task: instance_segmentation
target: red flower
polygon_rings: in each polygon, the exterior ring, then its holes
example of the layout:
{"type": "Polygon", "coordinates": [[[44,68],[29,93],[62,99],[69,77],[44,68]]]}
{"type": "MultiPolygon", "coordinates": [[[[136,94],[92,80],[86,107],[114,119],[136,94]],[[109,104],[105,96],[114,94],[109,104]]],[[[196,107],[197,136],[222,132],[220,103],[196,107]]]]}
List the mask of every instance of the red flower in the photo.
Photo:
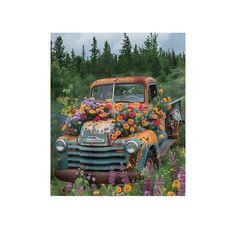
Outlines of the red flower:
{"type": "Polygon", "coordinates": [[[126,118],[126,114],[123,114],[121,115],[123,120],[124,119],[126,118]]]}
{"type": "Polygon", "coordinates": [[[139,108],[141,111],[145,109],[143,108],[145,108],[143,104],[141,104],[140,103],[139,108]]]}
{"type": "Polygon", "coordinates": [[[131,109],[133,111],[134,110],[134,106],[132,104],[128,104],[128,109],[131,109]]]}
{"type": "Polygon", "coordinates": [[[95,120],[96,122],[100,120],[100,118],[101,117],[97,116],[94,118],[94,122],[95,120]]]}
{"type": "Polygon", "coordinates": [[[87,116],[84,112],[81,116],[81,119],[84,120],[88,117],[87,116]]]}
{"type": "Polygon", "coordinates": [[[111,103],[107,103],[106,106],[107,109],[111,109],[112,108],[112,104],[111,103]]]}
{"type": "Polygon", "coordinates": [[[154,125],[152,126],[158,126],[158,120],[154,120],[152,124],[154,125]]]}
{"type": "Polygon", "coordinates": [[[68,131],[68,133],[72,133],[73,131],[73,129],[71,127],[68,131]]]}

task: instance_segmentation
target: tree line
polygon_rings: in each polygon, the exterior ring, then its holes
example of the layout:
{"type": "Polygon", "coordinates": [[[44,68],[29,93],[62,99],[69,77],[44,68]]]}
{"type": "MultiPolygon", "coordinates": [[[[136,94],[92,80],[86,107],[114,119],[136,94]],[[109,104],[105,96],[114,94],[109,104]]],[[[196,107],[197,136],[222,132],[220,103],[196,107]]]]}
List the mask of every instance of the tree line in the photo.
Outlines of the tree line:
{"type": "Polygon", "coordinates": [[[58,36],[54,42],[51,41],[51,97],[54,99],[62,95],[83,97],[88,94],[89,84],[96,79],[100,78],[117,76],[138,75],[144,75],[151,76],[164,82],[174,68],[185,68],[185,53],[176,54],[174,51],[164,51],[158,44],[158,34],[154,33],[150,33],[146,38],[143,44],[143,46],[139,47],[135,44],[133,46],[126,33],[124,33],[121,48],[118,55],[111,52],[111,48],[108,41],[105,41],[102,52],[98,48],[96,37],[93,37],[90,52],[90,57],[86,57],[84,45],[82,45],[82,55],[76,55],[76,54],[73,48],[70,52],[66,52],[62,37],[58,36]]]}

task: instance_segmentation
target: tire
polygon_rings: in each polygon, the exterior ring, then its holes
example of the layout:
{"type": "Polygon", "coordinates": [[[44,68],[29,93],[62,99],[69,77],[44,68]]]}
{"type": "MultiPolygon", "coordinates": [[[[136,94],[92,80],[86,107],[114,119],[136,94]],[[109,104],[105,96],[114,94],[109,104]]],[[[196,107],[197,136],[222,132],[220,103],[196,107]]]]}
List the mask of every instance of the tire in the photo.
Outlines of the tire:
{"type": "Polygon", "coordinates": [[[147,156],[145,164],[145,169],[149,172],[151,173],[155,171],[153,170],[155,170],[157,166],[155,162],[155,158],[154,153],[150,150],[149,149],[147,156]]]}

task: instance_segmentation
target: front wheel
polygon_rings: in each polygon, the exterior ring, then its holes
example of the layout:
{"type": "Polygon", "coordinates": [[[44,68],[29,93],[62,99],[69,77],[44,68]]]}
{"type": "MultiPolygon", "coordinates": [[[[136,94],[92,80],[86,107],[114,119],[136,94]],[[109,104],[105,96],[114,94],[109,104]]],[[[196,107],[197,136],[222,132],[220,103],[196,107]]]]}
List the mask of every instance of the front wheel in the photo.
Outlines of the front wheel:
{"type": "Polygon", "coordinates": [[[154,154],[150,149],[147,155],[146,163],[145,164],[145,168],[148,172],[152,173],[156,168],[155,162],[154,159],[155,158],[154,154]]]}

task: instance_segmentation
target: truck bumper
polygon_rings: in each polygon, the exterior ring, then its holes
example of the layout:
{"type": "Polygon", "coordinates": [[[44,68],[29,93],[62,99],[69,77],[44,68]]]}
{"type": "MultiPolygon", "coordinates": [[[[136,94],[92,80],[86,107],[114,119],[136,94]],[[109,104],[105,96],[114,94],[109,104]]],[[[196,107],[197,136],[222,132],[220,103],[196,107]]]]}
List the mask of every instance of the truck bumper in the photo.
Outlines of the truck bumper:
{"type": "MultiPolygon", "coordinates": [[[[90,171],[83,171],[83,178],[87,179],[89,182],[98,184],[105,183],[103,184],[108,184],[109,182],[109,178],[110,172],[90,171]]],[[[77,178],[81,177],[81,170],[75,169],[67,169],[65,170],[56,170],[55,172],[55,176],[60,180],[68,182],[72,182],[77,178]]],[[[128,177],[130,181],[135,180],[137,180],[140,176],[140,174],[138,172],[134,171],[129,171],[125,173],[127,173],[127,177],[128,177]]],[[[115,182],[116,184],[121,183],[122,177],[123,179],[122,172],[115,172],[115,182]]]]}

